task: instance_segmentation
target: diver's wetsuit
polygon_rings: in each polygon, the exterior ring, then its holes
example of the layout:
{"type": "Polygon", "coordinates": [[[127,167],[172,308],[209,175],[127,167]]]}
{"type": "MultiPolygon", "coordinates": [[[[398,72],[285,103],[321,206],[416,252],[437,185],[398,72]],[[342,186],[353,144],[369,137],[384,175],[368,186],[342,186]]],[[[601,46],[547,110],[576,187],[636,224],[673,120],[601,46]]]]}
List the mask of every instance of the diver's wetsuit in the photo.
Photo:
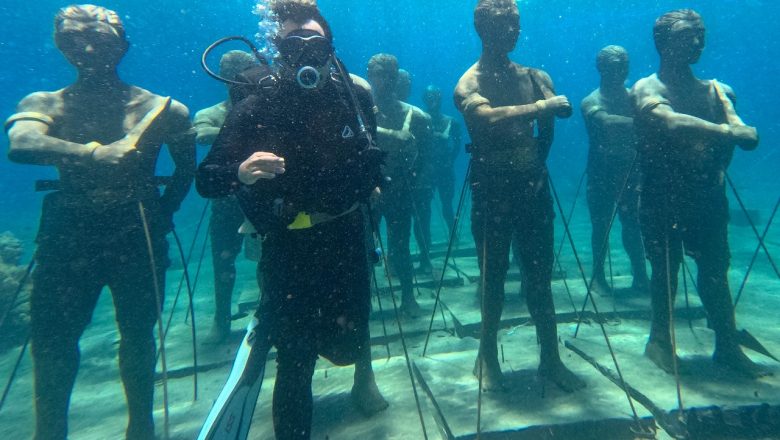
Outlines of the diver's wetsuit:
{"type": "MultiPolygon", "coordinates": [[[[699,87],[694,91],[679,95],[670,92],[655,74],[637,82],[632,91],[637,115],[635,121],[643,182],[640,200],[640,219],[647,257],[652,265],[651,287],[653,314],[650,340],[671,347],[668,285],[671,286],[672,300],[676,294],[678,275],[684,252],[695,259],[697,266],[698,291],[716,335],[716,343],[735,340],[736,332],[734,309],[730,295],[727,276],[730,259],[727,231],[729,216],[728,201],[725,192],[725,173],[733,155],[734,145],[695,137],[687,138],[670,134],[649,114],[658,104],[670,105],[675,112],[687,114],[717,124],[726,123],[725,113],[713,88],[699,87]]],[[[727,91],[728,99],[734,100],[732,89],[722,85],[727,91]]]]}
{"type": "MultiPolygon", "coordinates": [[[[112,293],[116,319],[120,334],[119,365],[128,405],[129,420],[127,439],[153,438],[153,403],[155,358],[154,325],[158,315],[157,301],[146,237],[139,210],[139,201],[143,204],[149,226],[160,295],[164,295],[168,245],[165,236],[172,227],[171,218],[189,189],[194,169],[194,142],[185,108],[176,102],[184,111],[174,115],[172,108],[138,147],[137,161],[127,165],[108,165],[92,161],[57,161],[61,189],[45,195],[39,225],[31,301],[31,343],[34,364],[36,417],[36,440],[63,440],[67,438],[68,407],[80,360],[79,340],[90,321],[102,289],[107,286],[112,293]],[[190,167],[177,166],[174,176],[161,197],[154,181],[154,169],[162,143],[189,146],[190,167]]],[[[49,137],[80,143],[97,141],[105,145],[124,137],[123,118],[136,121],[162,98],[136,87],[128,87],[127,100],[135,105],[132,111],[104,112],[97,116],[86,113],[64,113],[78,104],[68,92],[38,92],[23,100],[7,124],[8,129],[17,120],[33,120],[47,124],[49,137]]],[[[56,156],[41,148],[39,154],[56,156]]],[[[119,102],[120,109],[128,102],[119,102]]]]}
{"type": "MultiPolygon", "coordinates": [[[[356,205],[367,201],[369,195],[380,182],[379,156],[362,151],[367,144],[359,135],[356,115],[342,84],[333,79],[316,91],[307,92],[282,82],[275,96],[252,95],[235,106],[208,155],[198,168],[197,185],[199,192],[207,197],[237,196],[247,217],[264,238],[262,266],[264,290],[260,318],[270,320],[271,338],[278,351],[278,366],[274,397],[274,429],[278,439],[308,439],[310,434],[312,403],[311,381],[318,354],[340,365],[354,363],[362,345],[368,343],[368,317],[370,310],[370,280],[364,238],[364,220],[362,212],[356,205]],[[241,185],[237,175],[239,165],[257,150],[271,152],[285,159],[285,173],[270,180],[259,180],[252,186],[241,185]],[[299,212],[325,213],[339,217],[309,228],[292,230],[287,228],[299,212]]],[[[375,132],[371,97],[367,91],[354,86],[364,112],[369,131],[375,132]]]]}
{"type": "Polygon", "coordinates": [[[609,233],[608,227],[616,204],[622,228],[622,241],[630,260],[636,287],[646,284],[647,274],[638,215],[639,185],[639,167],[635,166],[630,174],[634,162],[635,152],[633,127],[610,126],[599,120],[599,113],[633,118],[633,105],[627,92],[610,98],[603,95],[600,90],[595,90],[583,100],[581,107],[589,138],[589,145],[587,169],[587,199],[592,225],[593,278],[606,285],[604,265],[607,252],[602,247],[609,233]]]}

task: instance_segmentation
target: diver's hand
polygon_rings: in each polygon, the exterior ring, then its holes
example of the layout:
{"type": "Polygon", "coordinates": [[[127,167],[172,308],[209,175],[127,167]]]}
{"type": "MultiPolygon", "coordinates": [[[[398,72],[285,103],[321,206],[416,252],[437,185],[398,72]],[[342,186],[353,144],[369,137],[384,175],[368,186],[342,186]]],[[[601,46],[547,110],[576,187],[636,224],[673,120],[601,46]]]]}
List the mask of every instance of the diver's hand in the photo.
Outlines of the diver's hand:
{"type": "Polygon", "coordinates": [[[540,116],[548,116],[552,114],[559,117],[564,118],[571,116],[572,112],[572,107],[568,99],[565,95],[558,95],[548,99],[540,100],[536,102],[540,116]]]}
{"type": "Polygon", "coordinates": [[[239,166],[238,173],[238,178],[240,182],[246,185],[252,185],[260,179],[272,179],[285,172],[285,163],[284,158],[279,157],[272,153],[268,152],[255,152],[239,166]]]}
{"type": "Polygon", "coordinates": [[[126,161],[129,158],[135,158],[137,154],[137,149],[124,138],[107,145],[100,145],[95,142],[88,144],[95,147],[91,155],[93,161],[105,164],[116,165],[126,161]]]}
{"type": "Polygon", "coordinates": [[[744,149],[752,149],[756,147],[759,139],[757,131],[755,127],[744,125],[729,125],[729,134],[732,142],[744,149]]]}

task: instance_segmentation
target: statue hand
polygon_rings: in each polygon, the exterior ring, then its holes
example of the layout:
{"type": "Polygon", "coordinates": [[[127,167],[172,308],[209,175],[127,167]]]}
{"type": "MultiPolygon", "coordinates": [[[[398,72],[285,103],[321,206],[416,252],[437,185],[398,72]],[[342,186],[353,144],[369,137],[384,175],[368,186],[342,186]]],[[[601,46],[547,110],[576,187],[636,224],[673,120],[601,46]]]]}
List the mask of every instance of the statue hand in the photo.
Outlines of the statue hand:
{"type": "Polygon", "coordinates": [[[571,115],[572,111],[571,105],[567,97],[563,95],[558,95],[550,98],[537,101],[536,104],[540,117],[548,116],[551,114],[561,117],[567,117],[571,115]]]}
{"type": "Polygon", "coordinates": [[[755,127],[744,125],[729,125],[729,132],[732,142],[743,148],[751,149],[756,147],[759,139],[757,131],[755,127]]]}
{"type": "Polygon", "coordinates": [[[415,141],[415,136],[410,132],[412,131],[401,129],[403,130],[393,130],[393,133],[397,139],[403,142],[415,141]]]}
{"type": "Polygon", "coordinates": [[[572,107],[568,99],[565,95],[557,95],[547,100],[550,104],[553,113],[557,116],[561,118],[567,118],[572,115],[572,107]]]}
{"type": "MultiPolygon", "coordinates": [[[[96,145],[91,155],[92,159],[99,163],[114,165],[118,165],[137,156],[138,150],[125,138],[120,139],[120,140],[107,145],[96,145]]],[[[94,145],[95,143],[89,143],[94,145]]]]}

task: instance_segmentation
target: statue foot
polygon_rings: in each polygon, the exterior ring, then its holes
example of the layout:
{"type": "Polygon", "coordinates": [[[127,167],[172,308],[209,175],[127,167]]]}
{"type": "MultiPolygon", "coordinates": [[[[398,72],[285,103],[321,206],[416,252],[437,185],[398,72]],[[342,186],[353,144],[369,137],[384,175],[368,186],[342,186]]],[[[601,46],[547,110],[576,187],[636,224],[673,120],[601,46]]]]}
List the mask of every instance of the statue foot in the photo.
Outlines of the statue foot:
{"type": "Polygon", "coordinates": [[[728,369],[741,376],[752,379],[756,379],[762,377],[772,375],[772,372],[765,367],[754,362],[737,347],[733,349],[716,349],[713,355],[713,361],[718,364],[728,369]]]}
{"type": "Polygon", "coordinates": [[[355,406],[364,416],[368,417],[373,415],[388,408],[389,404],[384,398],[378,388],[378,387],[373,379],[362,383],[355,383],[352,388],[351,393],[352,402],[355,406]]]}
{"type": "Polygon", "coordinates": [[[595,293],[601,296],[613,296],[613,291],[605,280],[596,279],[592,284],[591,288],[591,292],[595,293]]]}
{"type": "MultiPolygon", "coordinates": [[[[667,373],[672,374],[674,373],[674,356],[676,356],[672,351],[671,345],[662,343],[655,341],[649,341],[646,345],[644,355],[647,357],[660,368],[667,373]]],[[[677,359],[678,364],[679,366],[679,359],[677,359]]]]}
{"type": "Polygon", "coordinates": [[[645,277],[635,278],[632,283],[630,290],[633,292],[640,294],[648,294],[650,290],[649,285],[649,281],[646,276],[645,277]]]}
{"type": "Polygon", "coordinates": [[[226,342],[230,339],[230,324],[224,325],[215,321],[213,324],[209,333],[203,340],[204,343],[210,345],[217,345],[222,344],[226,342]]]}
{"type": "Polygon", "coordinates": [[[413,319],[419,318],[422,314],[422,309],[413,297],[402,300],[402,303],[400,307],[400,311],[407,317],[413,319]]]}
{"type": "Polygon", "coordinates": [[[538,372],[541,377],[551,380],[554,383],[562,390],[570,393],[582,389],[586,387],[586,383],[572,372],[559,360],[550,364],[540,364],[538,372]]]}
{"type": "MultiPolygon", "coordinates": [[[[496,359],[495,361],[482,361],[482,391],[505,391],[507,390],[504,376],[496,359]]],[[[472,373],[479,380],[480,358],[478,355],[472,373]]]]}

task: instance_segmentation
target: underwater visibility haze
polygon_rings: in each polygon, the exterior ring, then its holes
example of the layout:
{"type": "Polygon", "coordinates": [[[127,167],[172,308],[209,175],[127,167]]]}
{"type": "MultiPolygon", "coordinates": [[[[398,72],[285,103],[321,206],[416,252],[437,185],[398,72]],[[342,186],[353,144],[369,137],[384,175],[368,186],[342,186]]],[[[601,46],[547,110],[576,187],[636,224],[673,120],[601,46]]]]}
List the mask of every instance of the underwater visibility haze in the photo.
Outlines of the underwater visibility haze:
{"type": "Polygon", "coordinates": [[[780,4],[766,0],[431,0],[107,1],[72,9],[63,2],[9,0],[0,5],[0,110],[7,135],[0,137],[0,410],[0,435],[10,439],[550,439],[780,439],[780,330],[776,318],[780,300],[780,226],[775,219],[780,196],[779,107],[780,38],[775,21],[780,4]],[[200,61],[207,46],[226,36],[244,36],[261,50],[257,59],[240,40],[221,43],[203,58],[213,72],[243,84],[226,84],[205,73],[200,61]],[[681,8],[696,10],[673,16],[666,28],[655,19],[681,8]],[[399,68],[408,73],[408,91],[398,89],[399,68]],[[104,55],[94,66],[79,48],[104,55]]]}

